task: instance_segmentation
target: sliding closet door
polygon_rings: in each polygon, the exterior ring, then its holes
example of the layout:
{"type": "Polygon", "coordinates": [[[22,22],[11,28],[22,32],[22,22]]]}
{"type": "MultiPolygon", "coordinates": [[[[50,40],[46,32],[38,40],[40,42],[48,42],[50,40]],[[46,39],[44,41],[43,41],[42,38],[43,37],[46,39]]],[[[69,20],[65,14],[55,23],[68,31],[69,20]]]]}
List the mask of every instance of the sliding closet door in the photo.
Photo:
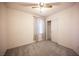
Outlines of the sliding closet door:
{"type": "Polygon", "coordinates": [[[34,17],[35,21],[34,22],[35,26],[34,24],[35,29],[34,27],[35,30],[33,31],[35,32],[34,36],[34,40],[37,41],[45,40],[45,22],[44,18],[38,17],[34,17]]]}

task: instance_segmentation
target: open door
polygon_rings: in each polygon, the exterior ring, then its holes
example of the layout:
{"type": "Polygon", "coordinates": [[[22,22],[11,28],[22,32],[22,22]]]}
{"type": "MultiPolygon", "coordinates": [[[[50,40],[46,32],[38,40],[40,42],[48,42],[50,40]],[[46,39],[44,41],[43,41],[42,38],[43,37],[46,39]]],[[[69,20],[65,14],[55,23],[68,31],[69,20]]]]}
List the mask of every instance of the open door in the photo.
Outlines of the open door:
{"type": "Polygon", "coordinates": [[[47,40],[51,40],[51,21],[47,21],[47,40]]]}

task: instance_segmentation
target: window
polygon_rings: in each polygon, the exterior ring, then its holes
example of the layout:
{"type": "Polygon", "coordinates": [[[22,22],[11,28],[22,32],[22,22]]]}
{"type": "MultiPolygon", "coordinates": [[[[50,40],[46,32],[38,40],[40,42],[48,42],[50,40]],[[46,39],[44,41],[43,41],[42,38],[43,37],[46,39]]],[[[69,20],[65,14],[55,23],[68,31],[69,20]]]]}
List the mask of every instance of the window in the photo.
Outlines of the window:
{"type": "Polygon", "coordinates": [[[42,19],[38,19],[37,22],[37,30],[38,34],[42,34],[44,29],[44,21],[42,19]]]}

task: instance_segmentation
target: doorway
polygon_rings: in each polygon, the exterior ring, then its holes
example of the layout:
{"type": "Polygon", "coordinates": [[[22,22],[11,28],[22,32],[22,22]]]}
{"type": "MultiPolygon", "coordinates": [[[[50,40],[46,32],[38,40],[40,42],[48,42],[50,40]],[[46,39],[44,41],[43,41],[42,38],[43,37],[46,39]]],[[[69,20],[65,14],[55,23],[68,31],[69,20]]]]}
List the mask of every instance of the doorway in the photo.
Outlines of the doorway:
{"type": "Polygon", "coordinates": [[[51,21],[47,21],[47,40],[51,40],[51,21]]]}

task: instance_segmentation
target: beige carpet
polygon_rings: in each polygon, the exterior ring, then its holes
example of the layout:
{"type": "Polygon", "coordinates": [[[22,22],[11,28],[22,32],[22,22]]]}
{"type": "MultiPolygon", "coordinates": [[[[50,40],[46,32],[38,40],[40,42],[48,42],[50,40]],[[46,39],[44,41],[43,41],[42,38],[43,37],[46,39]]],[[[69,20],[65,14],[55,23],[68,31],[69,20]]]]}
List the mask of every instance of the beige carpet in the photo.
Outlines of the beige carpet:
{"type": "Polygon", "coordinates": [[[37,42],[27,45],[22,46],[15,48],[7,50],[5,54],[7,56],[76,56],[79,54],[76,54],[73,50],[60,45],[54,42],[50,41],[46,41],[48,40],[44,41],[37,42]]]}

